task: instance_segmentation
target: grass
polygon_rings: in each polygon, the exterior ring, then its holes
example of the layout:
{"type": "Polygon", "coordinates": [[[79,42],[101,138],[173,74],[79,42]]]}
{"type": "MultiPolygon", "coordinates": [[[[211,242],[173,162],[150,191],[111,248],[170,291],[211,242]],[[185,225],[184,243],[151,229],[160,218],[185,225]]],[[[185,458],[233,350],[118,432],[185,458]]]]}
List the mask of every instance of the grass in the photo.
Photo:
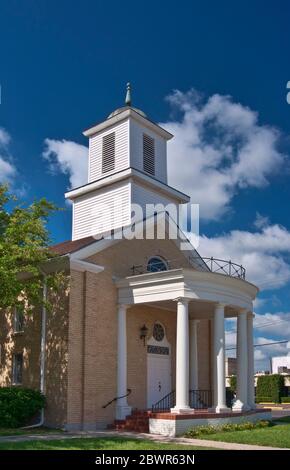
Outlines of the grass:
{"type": "Polygon", "coordinates": [[[39,427],[30,429],[12,428],[0,428],[0,436],[15,436],[22,435],[39,434],[43,435],[44,434],[55,433],[59,433],[63,432],[59,429],[55,429],[43,427],[39,427]]]}
{"type": "Polygon", "coordinates": [[[272,426],[264,428],[248,430],[227,432],[216,432],[218,433],[198,437],[204,440],[209,440],[256,445],[286,448],[290,448],[290,423],[290,416],[275,420],[275,423],[282,423],[280,424],[275,424],[272,426]]]}
{"type": "Polygon", "coordinates": [[[40,441],[38,440],[22,442],[0,442],[0,450],[167,450],[212,450],[211,448],[205,447],[201,447],[172,444],[167,444],[146,440],[116,437],[117,438],[76,438],[56,440],[40,441]]]}

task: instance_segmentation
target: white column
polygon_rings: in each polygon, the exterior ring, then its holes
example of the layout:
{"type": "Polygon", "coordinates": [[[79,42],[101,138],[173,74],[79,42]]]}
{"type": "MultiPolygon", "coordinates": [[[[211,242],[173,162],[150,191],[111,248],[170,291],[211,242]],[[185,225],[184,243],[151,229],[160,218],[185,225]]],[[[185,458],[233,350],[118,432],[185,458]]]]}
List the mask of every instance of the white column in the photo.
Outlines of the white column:
{"type": "Polygon", "coordinates": [[[126,394],[127,394],[127,338],[126,317],[127,305],[118,305],[118,329],[117,370],[117,397],[122,397],[117,400],[116,407],[116,419],[121,420],[131,413],[131,407],[128,406],[126,394]]]}
{"type": "Polygon", "coordinates": [[[235,411],[245,411],[249,409],[248,402],[248,355],[247,332],[247,310],[243,310],[238,314],[237,321],[237,398],[232,408],[234,412],[235,411]]]}
{"type": "Polygon", "coordinates": [[[215,411],[218,413],[229,411],[226,405],[225,377],[225,341],[224,318],[224,312],[225,304],[217,304],[215,308],[214,315],[214,381],[215,401],[216,399],[215,407],[215,411]]]}
{"type": "Polygon", "coordinates": [[[198,390],[198,357],[197,336],[197,330],[198,320],[192,319],[190,321],[190,389],[193,390],[198,390]]]}
{"type": "Polygon", "coordinates": [[[171,412],[176,413],[181,413],[190,409],[189,404],[189,330],[188,307],[188,300],[184,298],[180,298],[177,302],[177,324],[176,347],[176,403],[175,407],[171,409],[171,412]]]}
{"type": "Polygon", "coordinates": [[[251,409],[256,409],[255,400],[255,396],[254,373],[254,357],[253,334],[253,320],[254,316],[252,312],[249,312],[247,318],[247,334],[248,356],[248,404],[251,409]]]}
{"type": "Polygon", "coordinates": [[[217,403],[216,396],[216,379],[215,381],[216,373],[216,362],[215,357],[214,336],[214,316],[211,320],[211,339],[210,337],[211,343],[211,379],[212,399],[212,405],[213,411],[215,411],[216,403],[217,403]]]}

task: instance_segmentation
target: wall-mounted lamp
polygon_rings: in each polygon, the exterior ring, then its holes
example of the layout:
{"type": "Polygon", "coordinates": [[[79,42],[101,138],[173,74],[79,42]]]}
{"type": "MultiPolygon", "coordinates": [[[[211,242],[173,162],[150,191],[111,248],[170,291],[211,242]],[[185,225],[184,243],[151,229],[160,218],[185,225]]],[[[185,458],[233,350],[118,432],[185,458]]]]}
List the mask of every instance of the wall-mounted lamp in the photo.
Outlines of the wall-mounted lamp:
{"type": "Polygon", "coordinates": [[[145,341],[148,333],[148,329],[145,324],[140,328],[140,339],[143,339],[144,345],[145,347],[145,341]]]}

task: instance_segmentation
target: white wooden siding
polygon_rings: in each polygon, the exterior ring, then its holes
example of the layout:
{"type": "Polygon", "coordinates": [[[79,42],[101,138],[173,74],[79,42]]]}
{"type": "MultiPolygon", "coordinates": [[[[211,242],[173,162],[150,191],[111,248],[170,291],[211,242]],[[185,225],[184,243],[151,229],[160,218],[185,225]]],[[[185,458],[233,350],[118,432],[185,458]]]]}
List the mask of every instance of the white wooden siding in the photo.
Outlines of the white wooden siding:
{"type": "MultiPolygon", "coordinates": [[[[138,204],[142,207],[143,213],[143,217],[146,217],[146,204],[162,204],[166,206],[169,204],[174,204],[177,208],[177,220],[175,220],[177,223],[178,217],[178,204],[176,199],[163,196],[160,192],[152,190],[136,183],[132,183],[132,203],[138,204]]],[[[173,215],[170,211],[170,213],[174,219],[173,215]]]]}
{"type": "Polygon", "coordinates": [[[129,182],[121,184],[115,185],[109,189],[98,190],[74,200],[73,211],[73,232],[72,239],[75,240],[89,236],[93,236],[109,230],[128,225],[130,222],[130,201],[131,195],[129,182]]]}
{"type": "Polygon", "coordinates": [[[110,175],[121,170],[123,170],[129,167],[129,122],[128,120],[110,128],[106,131],[102,132],[90,138],[89,143],[89,183],[110,175]],[[103,137],[113,132],[115,132],[115,168],[104,173],[102,171],[102,147],[103,137]]]}
{"type": "Polygon", "coordinates": [[[155,178],[156,178],[165,183],[167,183],[167,156],[166,151],[167,145],[166,140],[160,137],[147,128],[142,126],[138,123],[130,119],[130,166],[131,166],[144,172],[143,163],[143,133],[144,133],[154,139],[155,143],[155,178]]]}

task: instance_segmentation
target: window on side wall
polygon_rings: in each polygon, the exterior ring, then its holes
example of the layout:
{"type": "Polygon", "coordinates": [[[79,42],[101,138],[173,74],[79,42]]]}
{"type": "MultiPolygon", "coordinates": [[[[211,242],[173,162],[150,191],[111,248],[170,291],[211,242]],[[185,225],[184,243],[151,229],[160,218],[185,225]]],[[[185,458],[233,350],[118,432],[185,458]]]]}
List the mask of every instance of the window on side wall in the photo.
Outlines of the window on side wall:
{"type": "Polygon", "coordinates": [[[23,368],[23,355],[22,353],[18,353],[13,355],[12,374],[12,381],[13,385],[18,385],[22,384],[23,368]]]}
{"type": "Polygon", "coordinates": [[[25,321],[24,313],[23,309],[19,307],[15,307],[14,312],[14,333],[18,333],[23,332],[24,328],[24,319],[25,321]]]}

